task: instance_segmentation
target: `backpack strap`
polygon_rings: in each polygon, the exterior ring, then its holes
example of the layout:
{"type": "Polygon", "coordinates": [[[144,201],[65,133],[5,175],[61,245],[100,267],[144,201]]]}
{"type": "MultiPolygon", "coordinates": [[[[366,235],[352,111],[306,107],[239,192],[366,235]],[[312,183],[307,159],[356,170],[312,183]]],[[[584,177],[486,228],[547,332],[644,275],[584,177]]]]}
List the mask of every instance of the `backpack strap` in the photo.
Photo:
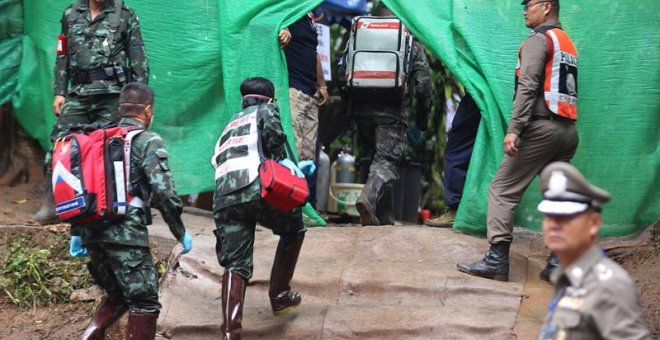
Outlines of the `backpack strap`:
{"type": "Polygon", "coordinates": [[[115,169],[115,173],[125,173],[126,178],[115,181],[117,195],[117,199],[119,204],[118,209],[118,214],[125,214],[129,205],[135,207],[144,208],[144,202],[140,197],[136,196],[133,197],[130,202],[126,202],[128,196],[128,192],[126,192],[126,188],[130,187],[131,159],[130,157],[131,153],[131,147],[133,138],[145,130],[140,128],[136,128],[134,129],[128,129],[125,131],[124,144],[124,167],[123,171],[118,171],[121,169],[115,169]]]}

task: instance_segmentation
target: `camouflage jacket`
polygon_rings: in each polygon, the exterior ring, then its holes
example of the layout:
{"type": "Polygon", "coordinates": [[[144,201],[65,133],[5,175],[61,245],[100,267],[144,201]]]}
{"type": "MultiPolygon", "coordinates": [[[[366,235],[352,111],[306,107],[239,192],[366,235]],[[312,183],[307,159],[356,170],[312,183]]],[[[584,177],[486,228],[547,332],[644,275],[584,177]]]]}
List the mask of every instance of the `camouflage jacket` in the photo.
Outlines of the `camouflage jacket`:
{"type": "MultiPolygon", "coordinates": [[[[410,115],[409,109],[414,103],[415,107],[417,125],[424,130],[428,127],[428,116],[431,109],[434,92],[434,87],[431,75],[430,66],[423,49],[417,40],[413,41],[409,70],[410,69],[407,79],[406,90],[404,98],[400,105],[395,106],[388,104],[383,104],[378,100],[371,102],[367,100],[354,105],[353,110],[353,115],[374,115],[399,117],[403,122],[407,123],[410,115]],[[414,90],[414,96],[411,95],[414,90]]],[[[345,73],[345,61],[341,60],[339,66],[339,74],[345,73]]],[[[352,43],[349,41],[347,45],[352,43]]]]}
{"type": "MultiPolygon", "coordinates": [[[[132,192],[146,201],[144,195],[150,195],[151,206],[156,208],[160,211],[172,234],[179,241],[186,231],[181,218],[183,203],[176,193],[168,162],[168,153],[160,136],[155,132],[146,130],[135,137],[132,142],[131,151],[131,171],[130,176],[132,192]],[[150,192],[141,194],[139,188],[141,187],[150,192]]],[[[147,225],[148,217],[143,209],[130,206],[126,215],[120,222],[101,228],[78,228],[82,237],[84,244],[95,243],[109,243],[148,247],[149,243],[147,225]]],[[[139,120],[132,118],[125,118],[120,121],[119,126],[129,127],[136,126],[143,127],[139,120]]]]}
{"type": "Polygon", "coordinates": [[[428,116],[431,109],[433,96],[435,91],[432,79],[429,63],[422,47],[416,40],[413,43],[410,68],[411,73],[408,79],[407,91],[402,106],[403,118],[407,120],[409,116],[408,110],[413,104],[413,99],[411,95],[412,88],[415,92],[414,99],[417,126],[424,130],[428,129],[428,116]]]}
{"type": "MultiPolygon", "coordinates": [[[[278,160],[286,158],[285,148],[286,136],[281,123],[279,108],[274,104],[261,104],[257,110],[257,122],[262,153],[264,158],[270,158],[278,160]]],[[[216,211],[226,207],[261,199],[261,183],[258,179],[244,188],[225,195],[219,193],[219,188],[232,184],[225,183],[230,178],[220,178],[215,182],[216,191],[215,189],[213,209],[216,211]]],[[[245,109],[248,111],[251,107],[245,109]]]]}
{"type": "Polygon", "coordinates": [[[123,4],[121,10],[118,27],[114,27],[110,21],[110,14],[116,11],[114,0],[108,0],[105,9],[93,20],[91,19],[87,0],[80,0],[66,8],[61,19],[61,35],[67,39],[62,54],[58,53],[56,60],[55,71],[54,94],[59,95],[67,95],[73,93],[80,95],[89,95],[107,93],[120,93],[122,85],[115,80],[98,80],[85,84],[73,84],[73,73],[77,70],[87,70],[114,65],[122,66],[130,69],[132,80],[144,83],[148,83],[148,62],[137,16],[134,10],[123,4]],[[115,31],[112,46],[108,46],[108,37],[115,31]]]}

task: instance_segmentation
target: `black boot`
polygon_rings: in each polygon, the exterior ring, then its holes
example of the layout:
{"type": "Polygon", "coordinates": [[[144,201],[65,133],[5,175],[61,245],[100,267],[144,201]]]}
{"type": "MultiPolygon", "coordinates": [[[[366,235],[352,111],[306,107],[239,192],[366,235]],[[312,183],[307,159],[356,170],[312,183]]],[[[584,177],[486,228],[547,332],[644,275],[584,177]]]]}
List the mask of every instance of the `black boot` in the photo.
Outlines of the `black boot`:
{"type": "Polygon", "coordinates": [[[269,295],[273,314],[277,316],[286,314],[301,304],[302,298],[298,292],[292,290],[290,286],[290,282],[293,276],[301,248],[304,238],[304,233],[296,236],[284,236],[280,239],[276,253],[271,273],[269,295]]]}
{"type": "Polygon", "coordinates": [[[222,280],[222,300],[223,322],[221,328],[224,340],[240,340],[242,331],[242,317],[247,280],[235,272],[229,271],[225,271],[222,280]]]}
{"type": "Polygon", "coordinates": [[[395,225],[394,208],[394,197],[392,188],[386,186],[383,191],[382,197],[380,199],[377,205],[376,214],[377,218],[381,225],[395,225]]]}
{"type": "Polygon", "coordinates": [[[490,250],[486,253],[484,258],[481,260],[471,264],[458,263],[457,268],[461,271],[473,275],[500,281],[508,281],[509,265],[509,256],[510,242],[500,242],[495,244],[491,244],[490,250]]]}
{"type": "Polygon", "coordinates": [[[381,225],[376,215],[376,211],[377,205],[382,195],[384,187],[384,182],[378,176],[369,176],[369,177],[356,203],[356,208],[360,215],[360,222],[362,226],[373,225],[381,225]]]}
{"type": "Polygon", "coordinates": [[[157,321],[160,312],[142,312],[131,310],[129,313],[126,340],[155,340],[157,321]]]}
{"type": "Polygon", "coordinates": [[[128,309],[128,307],[125,303],[122,297],[112,296],[105,296],[100,305],[95,312],[91,320],[82,336],[82,339],[87,340],[101,340],[103,339],[108,328],[112,326],[128,309]]]}
{"type": "Polygon", "coordinates": [[[547,263],[544,269],[539,274],[540,278],[546,281],[550,281],[550,276],[553,271],[560,265],[559,260],[554,253],[551,253],[547,260],[547,263]]]}
{"type": "Polygon", "coordinates": [[[54,200],[52,187],[51,180],[52,175],[47,171],[45,181],[43,197],[42,198],[42,204],[38,212],[33,215],[32,219],[41,224],[46,224],[55,223],[59,222],[55,212],[55,204],[54,200]]]}

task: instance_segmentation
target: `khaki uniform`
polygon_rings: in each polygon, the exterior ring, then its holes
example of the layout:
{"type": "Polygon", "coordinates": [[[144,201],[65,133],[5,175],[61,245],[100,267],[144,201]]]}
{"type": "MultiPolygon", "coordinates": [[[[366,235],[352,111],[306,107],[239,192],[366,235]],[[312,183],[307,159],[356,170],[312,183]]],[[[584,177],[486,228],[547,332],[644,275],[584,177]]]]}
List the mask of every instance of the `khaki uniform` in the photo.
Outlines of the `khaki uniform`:
{"type": "MultiPolygon", "coordinates": [[[[511,242],[515,209],[528,186],[547,164],[557,161],[569,162],[574,155],[579,141],[578,132],[573,122],[554,120],[548,120],[552,113],[546,106],[542,91],[548,47],[546,39],[543,33],[532,32],[524,42],[521,51],[521,74],[516,92],[512,115],[507,133],[513,133],[519,136],[518,154],[513,157],[506,155],[502,161],[492,181],[488,191],[487,229],[488,239],[491,244],[502,242],[511,242]]],[[[559,23],[548,22],[540,26],[562,27],[559,23]]]]}
{"type": "Polygon", "coordinates": [[[541,330],[540,339],[651,339],[651,334],[644,321],[640,305],[640,301],[633,282],[624,269],[603,254],[603,250],[597,246],[593,246],[568,268],[559,267],[551,276],[551,280],[556,287],[557,292],[553,298],[549,306],[547,319],[541,330]]]}
{"type": "Polygon", "coordinates": [[[289,95],[291,114],[292,129],[294,133],[299,160],[315,160],[316,156],[316,147],[318,132],[319,119],[318,114],[319,114],[318,101],[316,96],[310,96],[294,88],[289,88],[289,95]]]}

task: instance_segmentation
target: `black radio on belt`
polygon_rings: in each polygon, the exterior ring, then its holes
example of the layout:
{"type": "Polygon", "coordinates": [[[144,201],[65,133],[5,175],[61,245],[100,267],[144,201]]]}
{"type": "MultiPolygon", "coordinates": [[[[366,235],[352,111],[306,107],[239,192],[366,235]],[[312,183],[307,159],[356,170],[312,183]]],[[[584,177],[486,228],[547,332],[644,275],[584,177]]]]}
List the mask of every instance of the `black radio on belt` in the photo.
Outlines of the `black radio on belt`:
{"type": "Polygon", "coordinates": [[[126,84],[127,82],[127,78],[125,74],[124,69],[123,67],[118,65],[114,65],[114,67],[113,67],[115,72],[117,81],[122,84],[126,84]]]}
{"type": "Polygon", "coordinates": [[[127,74],[127,70],[122,66],[118,65],[113,65],[113,66],[93,68],[94,69],[74,69],[70,71],[71,80],[74,85],[92,83],[93,81],[104,80],[115,80],[123,85],[129,82],[130,75],[127,74]]]}

